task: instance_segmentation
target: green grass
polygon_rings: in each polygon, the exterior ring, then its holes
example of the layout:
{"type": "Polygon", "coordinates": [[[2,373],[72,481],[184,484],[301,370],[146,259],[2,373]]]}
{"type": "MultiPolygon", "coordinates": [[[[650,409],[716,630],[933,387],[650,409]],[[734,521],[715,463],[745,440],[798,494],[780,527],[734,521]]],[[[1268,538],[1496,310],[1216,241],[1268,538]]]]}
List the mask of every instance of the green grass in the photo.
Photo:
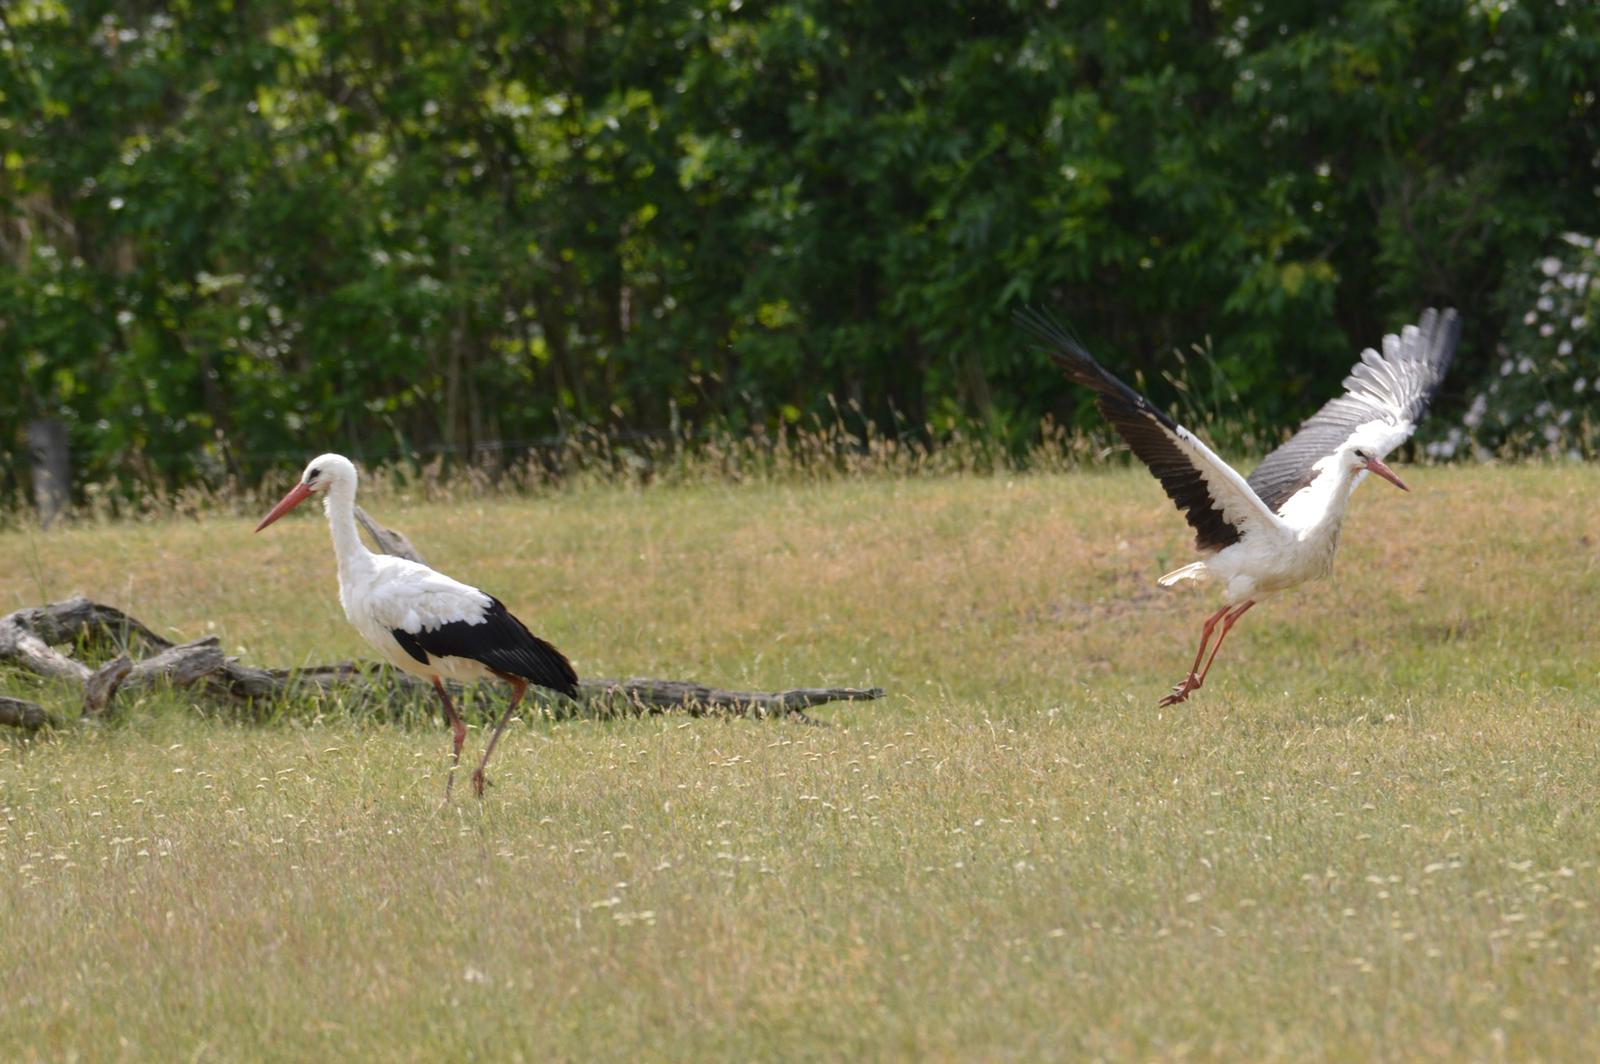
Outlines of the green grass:
{"type": "MultiPolygon", "coordinates": [[[[440,803],[448,734],[304,708],[265,728],[197,718],[179,692],[130,700],[120,724],[0,747],[0,1056],[9,1059],[729,1059],[1593,1059],[1600,1051],[1600,516],[1595,468],[1408,469],[1409,496],[1375,482],[1358,491],[1335,578],[1257,608],[1239,624],[1204,691],[1170,711],[1154,702],[1186,669],[1210,596],[1156,591],[1155,575],[1189,558],[1183,523],[1142,473],[845,481],[817,485],[613,490],[446,506],[375,497],[373,513],[407,532],[435,565],[492,589],[591,675],[658,675],[744,686],[877,682],[889,699],[820,710],[831,726],[662,718],[607,723],[535,720],[500,744],[487,800],[440,803]]],[[[337,606],[332,561],[321,519],[292,520],[252,537],[253,520],[213,518],[0,534],[0,610],[86,592],[185,638],[216,631],[229,649],[264,665],[362,655],[337,606]]],[[[68,709],[67,693],[0,673],[0,687],[68,709]]]]}

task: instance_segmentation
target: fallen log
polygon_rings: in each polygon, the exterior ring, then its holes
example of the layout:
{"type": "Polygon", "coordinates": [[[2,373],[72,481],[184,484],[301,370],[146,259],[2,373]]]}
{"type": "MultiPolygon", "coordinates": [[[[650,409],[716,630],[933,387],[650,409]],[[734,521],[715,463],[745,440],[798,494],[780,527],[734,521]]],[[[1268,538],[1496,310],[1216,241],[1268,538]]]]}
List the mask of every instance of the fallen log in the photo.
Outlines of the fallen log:
{"type": "Polygon", "coordinates": [[[84,716],[98,716],[105,712],[115,694],[125,688],[146,687],[165,682],[175,688],[189,687],[220,672],[225,672],[228,663],[215,635],[194,642],[170,647],[151,657],[134,662],[125,654],[121,654],[94,671],[85,682],[84,716]]]}
{"type": "Polygon", "coordinates": [[[882,688],[803,688],[771,693],[724,690],[688,681],[634,678],[620,681],[606,679],[580,681],[580,693],[586,702],[615,700],[644,712],[681,709],[692,715],[701,715],[708,711],[725,710],[756,717],[791,715],[806,718],[803,709],[828,702],[874,700],[883,697],[882,688]]]}
{"type": "Polygon", "coordinates": [[[121,610],[79,596],[44,606],[19,610],[0,619],[0,653],[4,653],[8,632],[18,631],[31,634],[46,644],[79,643],[111,645],[130,650],[141,648],[163,650],[175,645],[121,610]]]}
{"type": "Polygon", "coordinates": [[[86,682],[90,673],[88,667],[58,652],[29,626],[24,614],[32,611],[19,611],[0,619],[0,661],[11,661],[29,671],[46,677],[86,682]]]}
{"type": "MultiPolygon", "coordinates": [[[[399,699],[431,706],[432,687],[389,667],[345,662],[292,669],[252,667],[224,654],[215,636],[177,645],[119,609],[81,597],[0,616],[0,661],[39,675],[77,683],[83,690],[82,718],[107,716],[119,692],[165,685],[193,690],[205,703],[253,712],[309,691],[370,704],[399,699]],[[68,643],[78,652],[107,658],[96,668],[55,648],[68,643]]],[[[690,681],[634,678],[581,680],[576,702],[550,696],[554,715],[611,716],[679,712],[694,716],[719,714],[760,718],[789,717],[809,721],[806,708],[830,702],[872,700],[883,697],[882,688],[804,688],[774,692],[728,690],[690,681]]],[[[12,698],[0,698],[0,723],[32,730],[61,723],[39,705],[12,698]]],[[[452,694],[466,694],[461,685],[451,684],[452,694]]]]}
{"type": "Polygon", "coordinates": [[[0,695],[0,725],[6,725],[32,731],[45,727],[55,727],[60,723],[36,703],[0,695]]]}

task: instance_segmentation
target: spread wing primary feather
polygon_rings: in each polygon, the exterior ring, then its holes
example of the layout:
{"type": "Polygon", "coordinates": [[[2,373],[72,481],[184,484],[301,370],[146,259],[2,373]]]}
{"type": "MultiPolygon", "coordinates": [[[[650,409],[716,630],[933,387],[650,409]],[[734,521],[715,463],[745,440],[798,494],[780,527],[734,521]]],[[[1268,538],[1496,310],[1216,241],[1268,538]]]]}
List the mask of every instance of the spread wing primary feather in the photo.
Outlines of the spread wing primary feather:
{"type": "Polygon", "coordinates": [[[1329,401],[1302,425],[1293,437],[1269,454],[1248,477],[1248,484],[1274,512],[1281,512],[1283,505],[1316,477],[1316,464],[1359,434],[1364,447],[1381,459],[1412,434],[1449,368],[1459,339],[1460,321],[1456,311],[1427,309],[1416,323],[1384,338],[1382,354],[1367,348],[1344,382],[1345,393],[1329,401]]]}
{"type": "Polygon", "coordinates": [[[1040,341],[1040,349],[1048,353],[1069,378],[1095,392],[1098,409],[1156,477],[1196,532],[1196,549],[1207,554],[1232,545],[1253,528],[1281,528],[1280,520],[1243,478],[1198,439],[1101,366],[1067,330],[1047,314],[1030,308],[1018,312],[1016,319],[1040,341]]]}

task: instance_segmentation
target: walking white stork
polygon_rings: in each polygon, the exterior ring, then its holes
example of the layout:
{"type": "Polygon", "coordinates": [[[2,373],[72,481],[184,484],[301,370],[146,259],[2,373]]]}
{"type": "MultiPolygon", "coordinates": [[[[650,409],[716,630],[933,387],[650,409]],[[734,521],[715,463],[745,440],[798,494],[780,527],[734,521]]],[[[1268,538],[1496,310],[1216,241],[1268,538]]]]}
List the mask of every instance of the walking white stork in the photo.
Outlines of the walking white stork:
{"type": "Polygon", "coordinates": [[[341,602],[348,620],[385,659],[403,671],[433,682],[453,728],[453,753],[445,791],[450,794],[466,731],[443,683],[444,678],[467,682],[495,677],[512,685],[510,704],[498,721],[472,779],[476,795],[483,797],[487,760],[530,683],[576,698],[578,678],[571,664],[555,647],[531,633],[497,598],[412,560],[370,552],[359,537],[354,515],[358,471],[347,458],[330,452],[309,462],[300,480],[258,524],[257,533],[313,495],[322,493],[336,556],[341,602]]]}
{"type": "Polygon", "coordinates": [[[1162,484],[1195,531],[1200,560],[1160,577],[1162,587],[1186,580],[1217,580],[1223,585],[1224,605],[1205,620],[1198,652],[1188,674],[1159,704],[1182,703],[1204,680],[1226,634],[1244,613],[1265,597],[1330,573],[1350,493],[1369,471],[1409,491],[1382,458],[1411,435],[1450,365],[1461,328],[1455,310],[1427,310],[1418,322],[1383,338],[1383,354],[1367,348],[1344,382],[1345,393],[1329,401],[1244,479],[1201,441],[1103,368],[1066,329],[1044,313],[1026,309],[1017,315],[1069,378],[1095,391],[1100,411],[1162,484]],[[1218,622],[1222,627],[1202,670],[1202,659],[1218,622]]]}

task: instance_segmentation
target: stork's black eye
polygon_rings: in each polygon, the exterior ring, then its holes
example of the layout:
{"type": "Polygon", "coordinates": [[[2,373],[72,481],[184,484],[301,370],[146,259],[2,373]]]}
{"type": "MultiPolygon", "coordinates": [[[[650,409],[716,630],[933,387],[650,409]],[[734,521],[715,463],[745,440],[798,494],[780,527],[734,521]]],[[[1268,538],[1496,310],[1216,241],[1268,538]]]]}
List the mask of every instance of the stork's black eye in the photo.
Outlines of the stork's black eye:
{"type": "Polygon", "coordinates": [[[306,476],[306,480],[308,483],[315,480],[318,476],[320,471],[314,468],[309,471],[306,476]]]}

